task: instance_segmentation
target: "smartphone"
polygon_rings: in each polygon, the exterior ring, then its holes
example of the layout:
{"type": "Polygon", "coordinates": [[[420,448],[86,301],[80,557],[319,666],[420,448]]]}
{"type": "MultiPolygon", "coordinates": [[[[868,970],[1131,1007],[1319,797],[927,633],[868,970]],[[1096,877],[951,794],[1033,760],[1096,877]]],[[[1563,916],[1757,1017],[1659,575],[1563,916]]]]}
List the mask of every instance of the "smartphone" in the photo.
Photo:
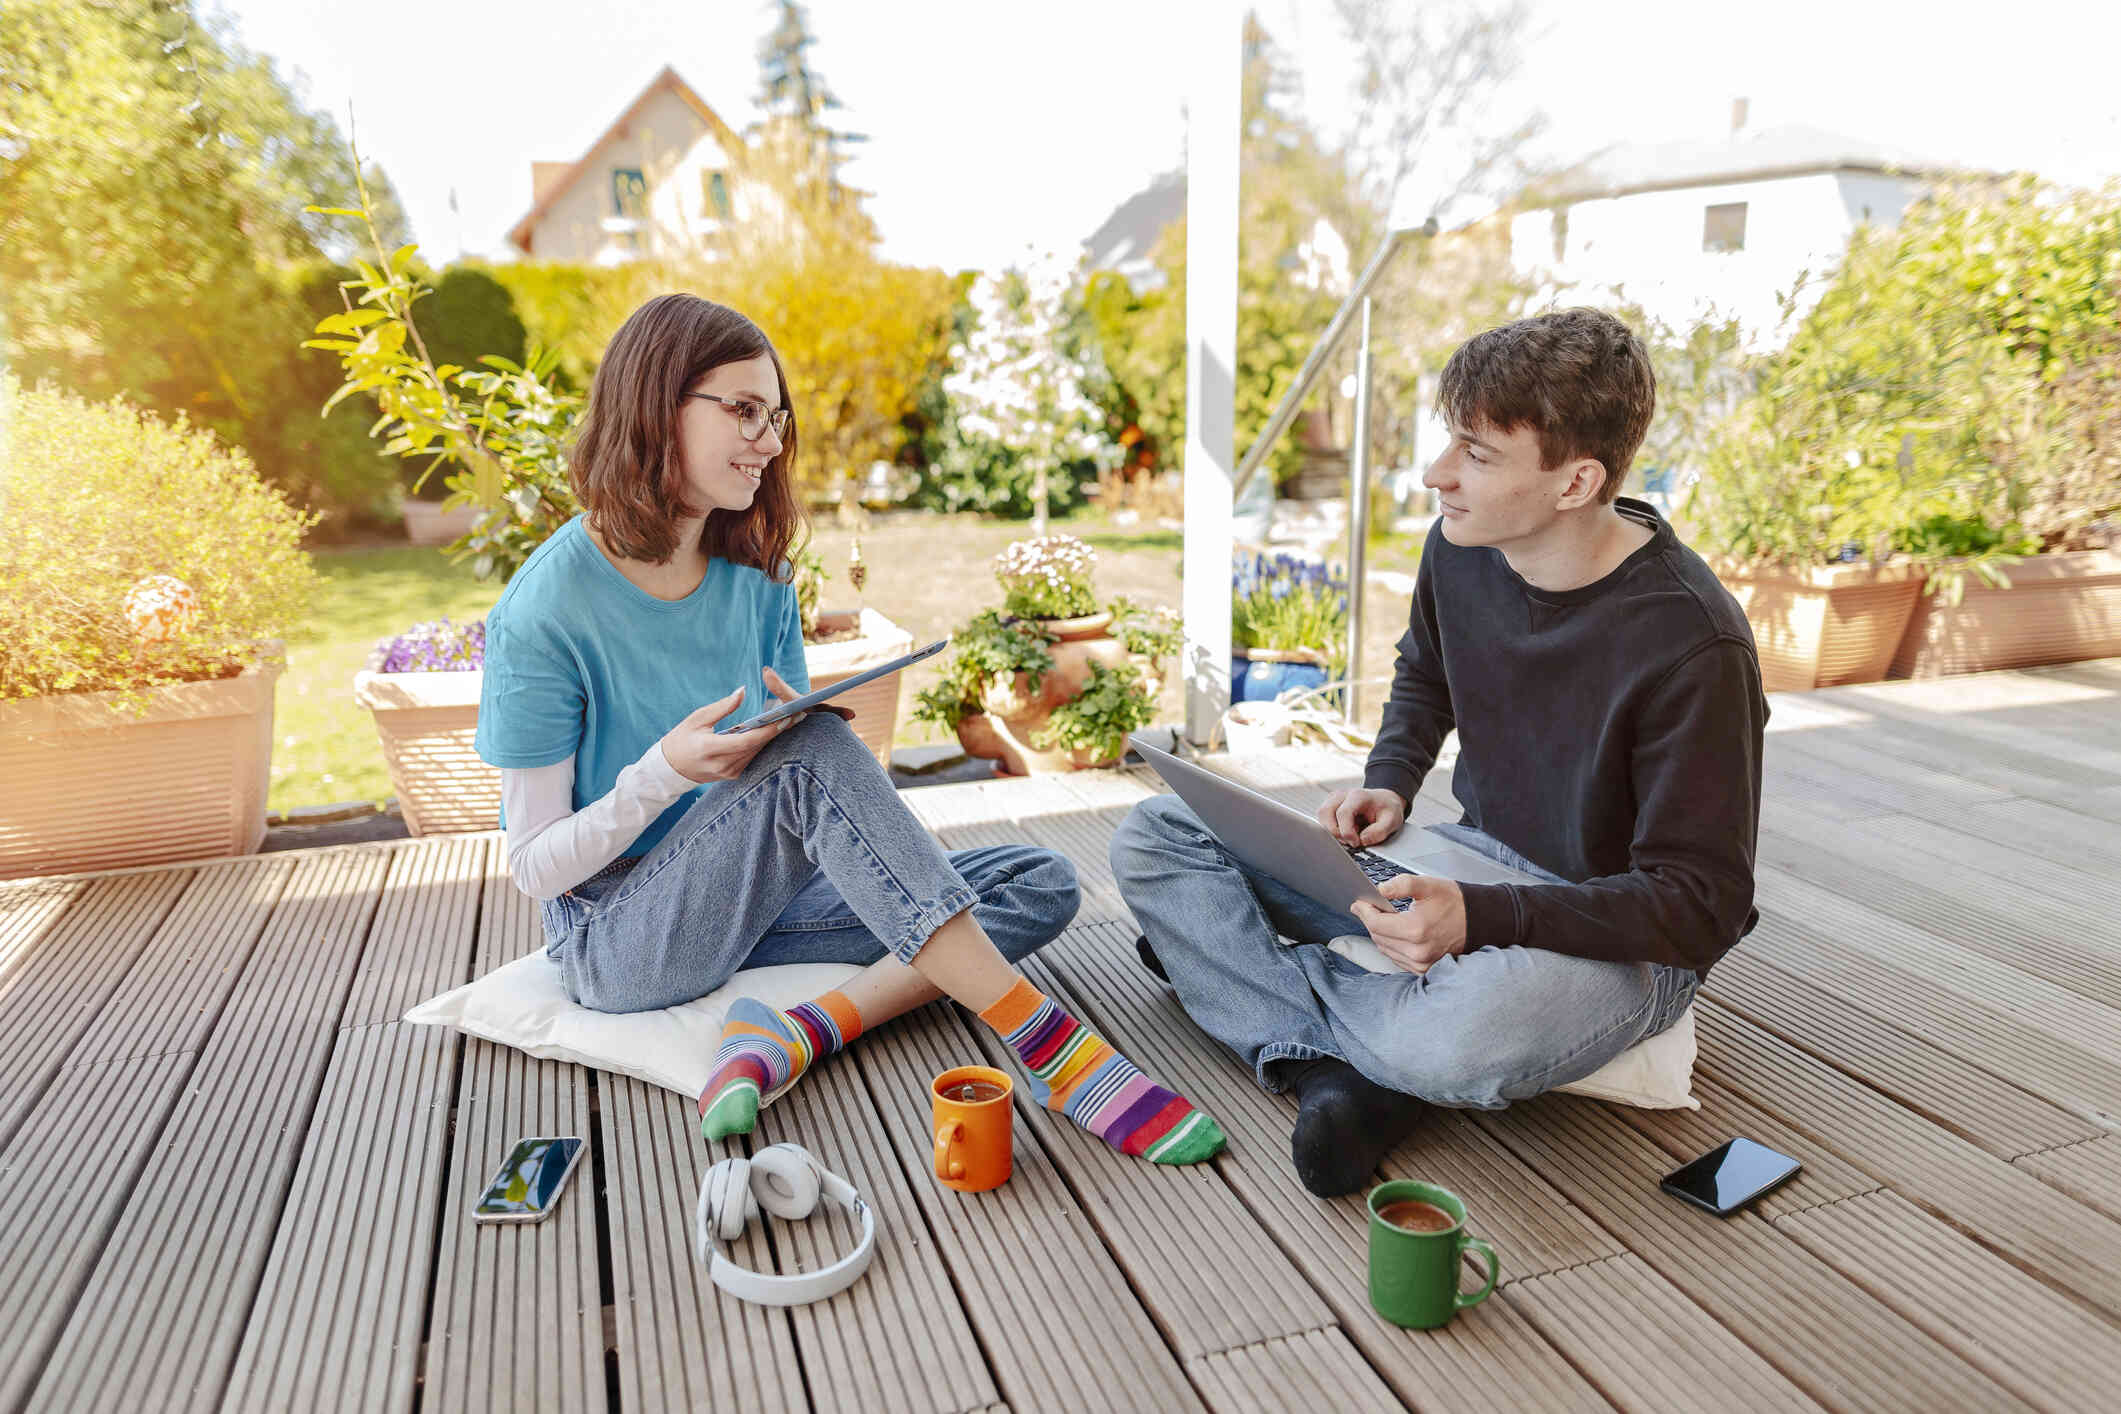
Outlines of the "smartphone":
{"type": "Polygon", "coordinates": [[[477,1222],[539,1222],[551,1212],[586,1147],[582,1139],[569,1137],[532,1137],[517,1141],[474,1206],[472,1215],[477,1222]]]}
{"type": "Polygon", "coordinates": [[[1802,1165],[1795,1159],[1746,1138],[1737,1137],[1682,1166],[1662,1179],[1662,1190],[1719,1216],[1726,1216],[1795,1175],[1802,1165]]]}

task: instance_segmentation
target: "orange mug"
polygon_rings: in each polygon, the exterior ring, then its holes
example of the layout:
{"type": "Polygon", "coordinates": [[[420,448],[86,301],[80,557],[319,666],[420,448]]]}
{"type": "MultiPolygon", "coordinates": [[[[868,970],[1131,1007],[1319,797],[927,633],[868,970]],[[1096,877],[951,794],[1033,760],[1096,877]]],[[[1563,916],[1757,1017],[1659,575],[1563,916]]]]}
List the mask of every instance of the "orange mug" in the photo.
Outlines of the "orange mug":
{"type": "Polygon", "coordinates": [[[1013,1083],[1005,1072],[982,1066],[963,1066],[946,1071],[933,1080],[931,1090],[934,1127],[934,1168],[937,1179],[947,1187],[964,1192],[988,1191],[1006,1182],[1012,1173],[1011,1098],[1013,1083]]]}

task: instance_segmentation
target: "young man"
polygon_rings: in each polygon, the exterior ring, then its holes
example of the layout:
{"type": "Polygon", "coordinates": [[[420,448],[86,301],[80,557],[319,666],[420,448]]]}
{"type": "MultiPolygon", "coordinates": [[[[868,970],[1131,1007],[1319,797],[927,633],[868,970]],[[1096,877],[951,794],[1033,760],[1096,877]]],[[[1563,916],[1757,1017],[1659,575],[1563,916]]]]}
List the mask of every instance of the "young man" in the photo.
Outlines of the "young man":
{"type": "Polygon", "coordinates": [[[1141,803],[1116,832],[1110,855],[1123,894],[1143,928],[1142,959],[1169,980],[1194,1020],[1246,1060],[1270,1092],[1293,1087],[1301,1100],[1291,1151],[1301,1181],[1321,1197],[1359,1189],[1429,1104],[1493,1109],[1578,1079],[1680,1018],[1706,969],[1750,929],[1766,703],[1750,628],[1730,593],[1648,504],[1615,496],[1652,418],[1655,381],[1641,340],[1609,314],[1573,308],[1486,331],[1457,350],[1443,374],[1440,400],[1453,440],[1423,478],[1442,503],[1426,544],[1383,722],[1360,788],[1335,792],[1318,817],[1345,844],[1378,845],[1402,829],[1413,797],[1454,726],[1461,740],[1453,787],[1464,817],[1440,832],[1549,883],[1477,885],[1406,875],[1382,887],[1404,913],[1359,902],[1353,914],[1326,907],[1237,864],[1174,795],[1141,803]],[[1404,972],[1368,973],[1320,944],[1365,931],[1404,972]]]}

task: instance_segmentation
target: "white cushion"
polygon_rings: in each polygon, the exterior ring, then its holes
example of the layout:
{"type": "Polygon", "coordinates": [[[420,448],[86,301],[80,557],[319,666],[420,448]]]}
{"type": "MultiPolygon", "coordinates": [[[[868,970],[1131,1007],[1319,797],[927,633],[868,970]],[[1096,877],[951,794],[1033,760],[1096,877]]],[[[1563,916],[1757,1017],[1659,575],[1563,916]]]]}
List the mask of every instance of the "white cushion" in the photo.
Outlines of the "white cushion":
{"type": "Polygon", "coordinates": [[[572,1062],[622,1074],[696,1098],[707,1084],[728,1005],[738,997],[750,997],[784,1010],[840,987],[863,969],[850,964],[795,964],[739,971],[720,989],[688,1003],[657,1011],[618,1014],[597,1012],[574,1003],[565,993],[557,968],[541,949],[507,964],[466,985],[419,1004],[404,1015],[412,1023],[455,1026],[468,1033],[542,1058],[572,1062]]]}
{"type": "MultiPolygon", "coordinates": [[[[1582,1080],[1555,1088],[1559,1091],[1647,1109],[1699,1109],[1699,1102],[1691,1095],[1691,1072],[1698,1052],[1695,1024],[1690,1005],[1676,1023],[1657,1035],[1637,1043],[1582,1080]]],[[[1403,971],[1365,936],[1342,936],[1329,941],[1329,949],[1371,972],[1403,971]]]]}

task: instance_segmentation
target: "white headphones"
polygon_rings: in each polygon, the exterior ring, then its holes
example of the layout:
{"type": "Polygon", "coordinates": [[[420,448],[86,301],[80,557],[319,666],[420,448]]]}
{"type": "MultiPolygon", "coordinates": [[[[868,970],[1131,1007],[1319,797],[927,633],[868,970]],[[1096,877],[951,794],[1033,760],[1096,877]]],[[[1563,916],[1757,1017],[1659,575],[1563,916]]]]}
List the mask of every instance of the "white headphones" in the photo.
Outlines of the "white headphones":
{"type": "Polygon", "coordinates": [[[717,1162],[704,1176],[696,1209],[696,1257],[708,1265],[714,1285],[733,1296],[755,1304],[784,1307],[818,1302],[847,1288],[864,1273],[874,1254],[877,1223],[873,1212],[848,1181],[824,1169],[806,1150],[790,1142],[764,1148],[750,1158],[734,1157],[717,1162]],[[862,1231],[854,1252],[834,1264],[815,1272],[772,1276],[747,1269],[723,1254],[715,1241],[732,1242],[740,1237],[747,1222],[763,1209],[786,1220],[800,1220],[812,1215],[821,1196],[833,1200],[862,1222],[862,1231]]]}

